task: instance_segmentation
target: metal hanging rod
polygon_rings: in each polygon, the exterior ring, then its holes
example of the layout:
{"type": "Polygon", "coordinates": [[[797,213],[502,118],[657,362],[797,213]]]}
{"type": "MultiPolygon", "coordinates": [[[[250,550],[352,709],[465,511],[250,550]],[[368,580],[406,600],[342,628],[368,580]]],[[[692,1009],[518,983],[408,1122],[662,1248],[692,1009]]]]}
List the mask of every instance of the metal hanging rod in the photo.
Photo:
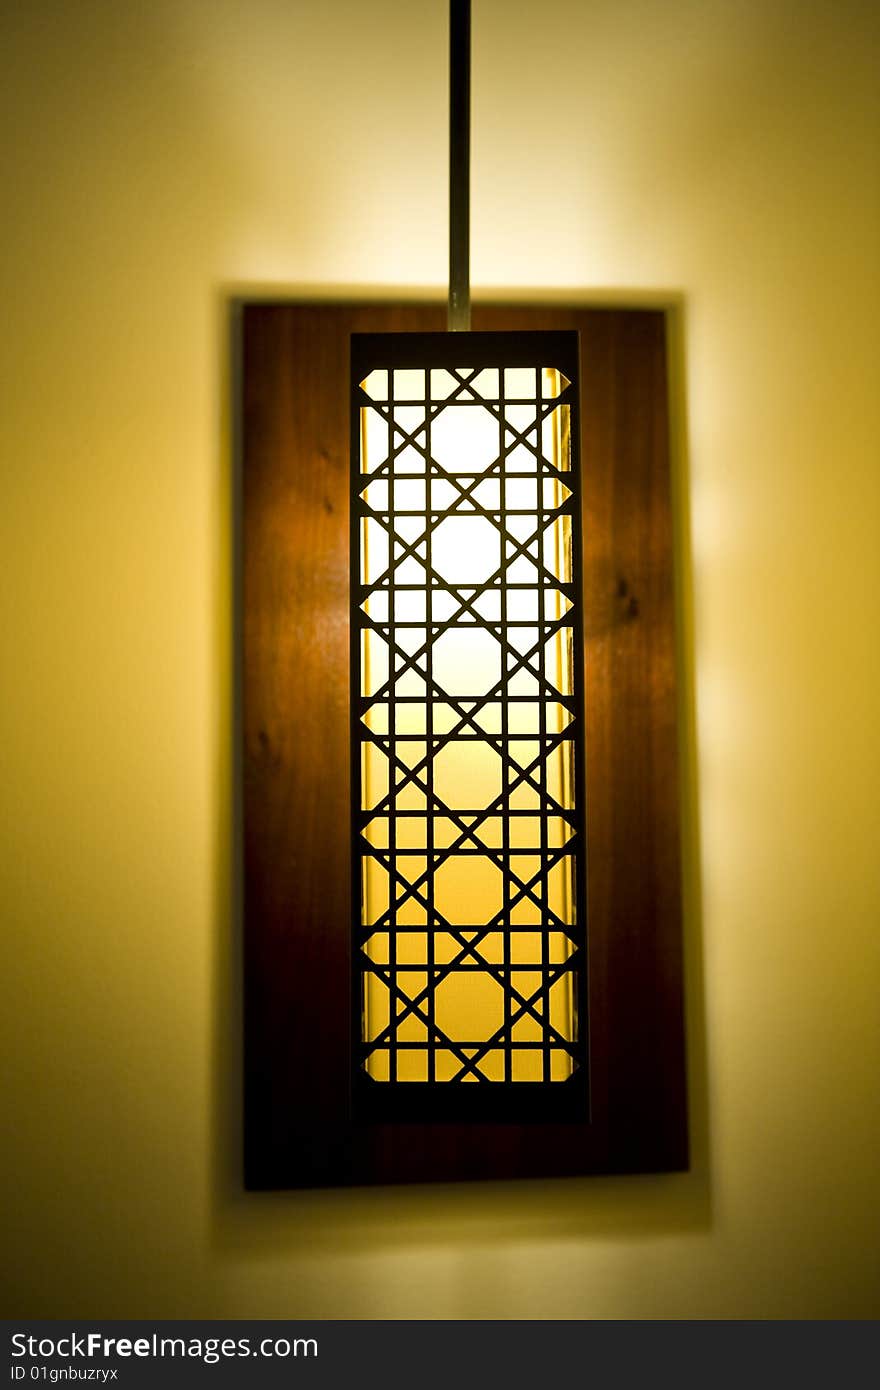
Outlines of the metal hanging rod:
{"type": "Polygon", "coordinates": [[[470,0],[450,0],[450,75],[449,254],[448,329],[452,331],[470,331],[471,322],[469,266],[470,120],[470,76],[471,8],[470,0]]]}

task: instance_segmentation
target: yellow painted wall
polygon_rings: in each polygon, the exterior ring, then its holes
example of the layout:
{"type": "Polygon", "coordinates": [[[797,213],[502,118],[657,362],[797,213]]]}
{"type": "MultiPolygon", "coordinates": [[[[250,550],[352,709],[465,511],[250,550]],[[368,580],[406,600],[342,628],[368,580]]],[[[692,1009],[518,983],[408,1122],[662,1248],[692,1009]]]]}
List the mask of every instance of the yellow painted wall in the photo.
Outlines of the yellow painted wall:
{"type": "Polygon", "coordinates": [[[445,278],[445,5],[442,0],[151,0],[52,0],[3,8],[2,437],[2,910],[6,951],[0,1024],[10,1095],[3,1108],[5,1313],[56,1315],[652,1317],[878,1315],[878,1078],[880,441],[878,8],[868,0],[561,0],[555,6],[475,0],[473,278],[479,288],[649,302],[682,297],[676,438],[682,584],[690,1054],[696,1161],[691,1175],[423,1190],[245,1196],[235,1168],[238,1010],[230,896],[230,496],[223,303],[248,286],[314,293],[439,290],[445,278]]]}

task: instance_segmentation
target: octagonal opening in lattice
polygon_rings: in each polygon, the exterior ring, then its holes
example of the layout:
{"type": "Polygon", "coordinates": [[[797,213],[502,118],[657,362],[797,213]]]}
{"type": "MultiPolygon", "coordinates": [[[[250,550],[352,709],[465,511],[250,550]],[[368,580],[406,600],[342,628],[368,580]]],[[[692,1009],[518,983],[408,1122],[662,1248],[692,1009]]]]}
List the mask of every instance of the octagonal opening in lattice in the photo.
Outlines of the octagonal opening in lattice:
{"type": "Polygon", "coordinates": [[[482,628],[470,628],[452,627],[440,635],[434,643],[431,657],[433,682],[454,699],[486,694],[497,685],[501,677],[501,647],[493,634],[482,628]]]}
{"type": "Polygon", "coordinates": [[[499,798],[502,790],[502,766],[500,756],[488,742],[472,739],[452,739],[437,751],[433,760],[433,787],[436,798],[452,811],[476,812],[483,810],[499,798]]]}
{"type": "Polygon", "coordinates": [[[434,878],[434,899],[437,912],[452,925],[467,928],[473,928],[485,925],[500,913],[503,900],[503,884],[501,871],[495,863],[487,857],[476,854],[453,854],[436,866],[434,878]]]}
{"type": "Polygon", "coordinates": [[[431,457],[447,473],[482,473],[497,460],[499,453],[499,426],[497,418],[482,405],[448,405],[432,420],[430,449],[431,457]]]}
{"type": "Polygon", "coordinates": [[[437,1026],[450,1040],[475,1043],[487,1040],[502,1028],[504,1023],[504,993],[497,981],[485,972],[453,972],[440,982],[435,992],[435,1018],[437,1026]]]}
{"type": "Polygon", "coordinates": [[[440,579],[453,586],[484,584],[501,566],[501,536],[495,525],[483,516],[461,516],[456,514],[447,517],[436,526],[431,536],[431,568],[440,579]]]}

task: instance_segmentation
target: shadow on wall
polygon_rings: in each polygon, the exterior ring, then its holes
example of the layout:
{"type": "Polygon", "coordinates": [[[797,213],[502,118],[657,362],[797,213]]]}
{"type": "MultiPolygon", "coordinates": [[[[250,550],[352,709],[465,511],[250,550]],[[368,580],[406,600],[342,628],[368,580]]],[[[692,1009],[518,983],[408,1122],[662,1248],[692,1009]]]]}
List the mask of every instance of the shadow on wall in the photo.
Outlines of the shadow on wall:
{"type": "Polygon", "coordinates": [[[213,1122],[210,1241],[219,1253],[284,1253],[308,1245],[323,1251],[392,1248],[415,1241],[440,1247],[503,1238],[518,1241],[636,1239],[705,1230],[712,1224],[702,934],[691,553],[685,384],[685,320],[681,297],[621,290],[592,298],[572,292],[492,292],[483,296],[495,303],[559,303],[664,308],[667,317],[673,513],[675,521],[677,672],[689,1109],[692,1166],[689,1173],[577,1178],[540,1181],[247,1193],[242,1176],[242,1027],[241,718],[238,658],[241,640],[240,376],[236,303],[242,299],[430,301],[437,291],[410,287],[405,291],[347,286],[223,286],[214,305],[220,388],[219,451],[224,522],[216,565],[216,640],[228,694],[218,722],[216,760],[215,894],[214,1005],[210,1051],[213,1073],[213,1122]]]}

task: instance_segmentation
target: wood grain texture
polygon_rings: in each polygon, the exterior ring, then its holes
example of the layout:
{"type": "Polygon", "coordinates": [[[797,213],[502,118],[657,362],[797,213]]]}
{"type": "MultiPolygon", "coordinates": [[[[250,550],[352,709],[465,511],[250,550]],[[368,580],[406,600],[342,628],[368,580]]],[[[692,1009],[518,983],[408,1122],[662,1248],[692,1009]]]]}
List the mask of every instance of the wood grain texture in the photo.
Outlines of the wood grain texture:
{"type": "Polygon", "coordinates": [[[243,779],[245,955],[245,1181],[252,1188],[682,1169],[688,1161],[683,1015],[672,544],[664,315],[657,311],[474,307],[475,330],[577,329],[581,336],[591,1084],[592,1108],[589,1124],[352,1124],[350,1112],[349,942],[348,353],[351,332],[443,330],[446,306],[249,304],[242,314],[243,779]]]}

